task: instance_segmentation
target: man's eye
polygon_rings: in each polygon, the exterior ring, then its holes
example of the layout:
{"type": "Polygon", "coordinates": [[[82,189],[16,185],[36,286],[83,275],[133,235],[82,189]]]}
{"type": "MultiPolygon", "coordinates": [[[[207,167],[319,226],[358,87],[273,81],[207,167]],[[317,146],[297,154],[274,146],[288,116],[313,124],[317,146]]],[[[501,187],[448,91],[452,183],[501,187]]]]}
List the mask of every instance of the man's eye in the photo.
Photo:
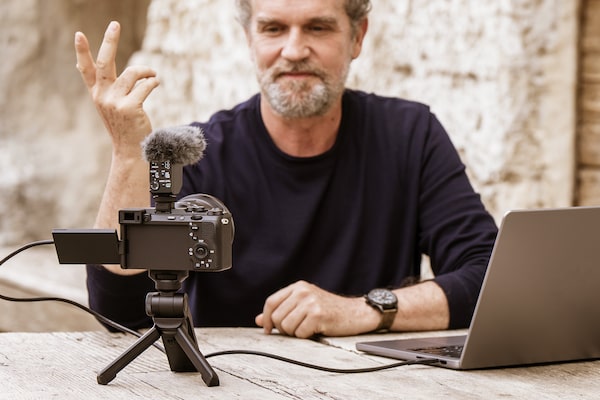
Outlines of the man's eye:
{"type": "Polygon", "coordinates": [[[281,32],[282,30],[280,26],[271,25],[267,26],[266,26],[261,30],[266,33],[273,34],[281,32]]]}
{"type": "Polygon", "coordinates": [[[330,27],[329,27],[325,25],[311,25],[309,28],[310,31],[318,33],[326,32],[331,30],[330,27]]]}

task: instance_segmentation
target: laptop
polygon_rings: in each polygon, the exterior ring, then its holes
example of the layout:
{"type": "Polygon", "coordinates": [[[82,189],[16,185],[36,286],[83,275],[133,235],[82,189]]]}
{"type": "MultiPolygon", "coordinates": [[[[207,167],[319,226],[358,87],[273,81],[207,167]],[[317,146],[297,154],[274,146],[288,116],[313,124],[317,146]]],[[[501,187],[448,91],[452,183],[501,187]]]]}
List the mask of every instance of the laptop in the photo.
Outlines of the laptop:
{"type": "Polygon", "coordinates": [[[466,335],[412,339],[369,341],[357,343],[356,348],[367,353],[404,360],[435,359],[434,365],[455,369],[477,369],[594,359],[600,358],[600,207],[572,207],[556,209],[519,210],[508,212],[503,218],[486,273],[471,323],[466,335]]]}

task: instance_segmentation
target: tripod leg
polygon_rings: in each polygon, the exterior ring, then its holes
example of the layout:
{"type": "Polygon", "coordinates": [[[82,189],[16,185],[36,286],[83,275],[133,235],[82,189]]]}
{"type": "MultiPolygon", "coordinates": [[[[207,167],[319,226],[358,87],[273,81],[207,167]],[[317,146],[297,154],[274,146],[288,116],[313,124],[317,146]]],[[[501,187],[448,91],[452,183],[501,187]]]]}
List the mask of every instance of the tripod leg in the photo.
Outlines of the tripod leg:
{"type": "Polygon", "coordinates": [[[218,386],[220,382],[217,375],[198,348],[195,343],[184,328],[180,326],[175,333],[175,339],[180,347],[185,353],[187,357],[201,375],[203,380],[207,386],[218,386]]]}
{"type": "Polygon", "coordinates": [[[132,361],[161,337],[160,333],[155,326],[154,326],[140,338],[122,354],[97,375],[97,382],[100,384],[105,385],[112,381],[116,376],[116,374],[128,365],[132,361]]]}

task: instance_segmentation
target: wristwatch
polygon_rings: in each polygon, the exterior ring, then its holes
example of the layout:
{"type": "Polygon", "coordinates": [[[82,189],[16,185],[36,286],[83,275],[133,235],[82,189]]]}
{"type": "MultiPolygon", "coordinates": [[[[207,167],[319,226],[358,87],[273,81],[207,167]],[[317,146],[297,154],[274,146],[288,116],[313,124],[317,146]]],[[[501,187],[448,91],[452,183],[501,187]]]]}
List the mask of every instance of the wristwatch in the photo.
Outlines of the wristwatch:
{"type": "Polygon", "coordinates": [[[367,304],[368,304],[377,310],[382,314],[382,319],[375,331],[384,330],[389,330],[395,318],[398,309],[397,306],[398,301],[396,295],[391,290],[379,288],[377,288],[370,291],[365,297],[367,304]]]}

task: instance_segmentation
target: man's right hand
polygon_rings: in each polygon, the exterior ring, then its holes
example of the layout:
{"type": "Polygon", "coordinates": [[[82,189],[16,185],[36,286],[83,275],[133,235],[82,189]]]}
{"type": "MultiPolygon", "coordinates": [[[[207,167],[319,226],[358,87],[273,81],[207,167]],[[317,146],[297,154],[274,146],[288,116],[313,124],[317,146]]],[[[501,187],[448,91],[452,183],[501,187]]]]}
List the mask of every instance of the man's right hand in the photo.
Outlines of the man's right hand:
{"type": "Polygon", "coordinates": [[[90,49],[89,42],[83,33],[79,32],[75,33],[75,47],[77,59],[77,67],[100,115],[111,137],[115,154],[119,156],[134,157],[139,157],[141,140],[152,130],[150,121],[143,108],[143,103],[148,96],[159,84],[155,70],[145,66],[130,66],[118,77],[115,62],[120,34],[120,26],[118,22],[112,21],[106,30],[103,41],[99,50],[96,62],[94,62],[90,49]]]}

